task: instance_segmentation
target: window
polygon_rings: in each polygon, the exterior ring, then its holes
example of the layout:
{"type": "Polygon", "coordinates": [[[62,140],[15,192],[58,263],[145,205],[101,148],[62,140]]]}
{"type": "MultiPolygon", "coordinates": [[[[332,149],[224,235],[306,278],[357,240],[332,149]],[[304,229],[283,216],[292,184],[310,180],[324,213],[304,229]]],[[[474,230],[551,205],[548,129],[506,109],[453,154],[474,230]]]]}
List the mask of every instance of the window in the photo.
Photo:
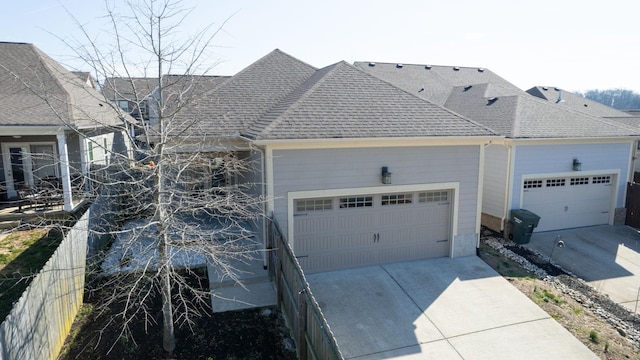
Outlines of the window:
{"type": "Polygon", "coordinates": [[[120,100],[116,102],[118,103],[117,104],[123,111],[127,112],[131,111],[129,109],[129,102],[126,100],[120,100]]]}
{"type": "Polygon", "coordinates": [[[584,185],[589,184],[589,178],[587,177],[582,177],[578,178],[571,178],[570,181],[570,185],[584,185]]]}
{"type": "Polygon", "coordinates": [[[332,210],[332,199],[306,199],[304,200],[296,200],[296,212],[320,211],[323,210],[332,210]]]}
{"type": "Polygon", "coordinates": [[[391,194],[389,195],[382,195],[381,205],[384,206],[390,205],[405,204],[411,204],[412,202],[412,194],[391,194]]]}
{"type": "Polygon", "coordinates": [[[547,179],[546,182],[546,186],[549,187],[556,187],[565,186],[565,183],[566,179],[547,179]]]}
{"type": "Polygon", "coordinates": [[[525,180],[523,186],[524,189],[535,188],[542,188],[542,185],[543,181],[541,180],[525,180]]]}
{"type": "Polygon", "coordinates": [[[104,158],[105,164],[107,164],[109,163],[108,158],[109,160],[108,146],[108,142],[106,136],[104,139],[103,137],[103,142],[104,158]]]}
{"type": "Polygon", "coordinates": [[[93,142],[90,140],[88,143],[88,149],[89,161],[93,161],[94,159],[93,146],[93,142]]]}
{"type": "Polygon", "coordinates": [[[431,192],[419,193],[418,198],[420,203],[429,202],[441,202],[448,201],[448,192],[446,191],[433,191],[431,192]]]}
{"type": "Polygon", "coordinates": [[[372,196],[364,196],[360,197],[339,198],[340,208],[350,208],[369,207],[373,206],[372,196]]]}
{"type": "Polygon", "coordinates": [[[592,177],[592,184],[607,184],[611,183],[611,176],[596,176],[592,177]]]}

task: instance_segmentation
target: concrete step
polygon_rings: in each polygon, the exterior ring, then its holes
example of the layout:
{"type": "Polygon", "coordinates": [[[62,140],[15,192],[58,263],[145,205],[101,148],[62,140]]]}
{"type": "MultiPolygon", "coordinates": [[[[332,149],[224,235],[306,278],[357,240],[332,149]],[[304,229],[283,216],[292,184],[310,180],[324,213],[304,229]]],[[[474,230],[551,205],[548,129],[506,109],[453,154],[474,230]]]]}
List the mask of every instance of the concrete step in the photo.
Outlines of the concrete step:
{"type": "Polygon", "coordinates": [[[269,277],[268,271],[264,269],[262,259],[255,259],[248,262],[236,262],[232,264],[236,271],[237,281],[233,279],[227,274],[210,264],[207,266],[210,286],[212,307],[214,312],[220,312],[237,310],[276,305],[277,300],[274,286],[269,277]]]}

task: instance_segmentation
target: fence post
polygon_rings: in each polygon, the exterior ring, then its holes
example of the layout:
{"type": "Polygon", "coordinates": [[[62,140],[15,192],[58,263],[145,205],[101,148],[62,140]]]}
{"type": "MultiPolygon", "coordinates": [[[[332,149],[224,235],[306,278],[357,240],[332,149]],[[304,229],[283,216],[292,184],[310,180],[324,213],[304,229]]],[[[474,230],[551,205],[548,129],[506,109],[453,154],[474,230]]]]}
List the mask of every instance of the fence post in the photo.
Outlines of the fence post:
{"type": "Polygon", "coordinates": [[[283,291],[284,289],[283,284],[284,280],[282,274],[282,267],[283,251],[282,247],[280,243],[281,243],[279,236],[275,239],[277,239],[277,243],[275,251],[276,253],[276,258],[274,262],[275,268],[275,277],[276,285],[277,303],[280,307],[283,302],[283,291]]]}
{"type": "Polygon", "coordinates": [[[297,338],[298,336],[299,356],[300,360],[307,360],[307,343],[306,339],[307,317],[307,311],[306,292],[303,288],[298,294],[298,320],[297,318],[298,326],[298,331],[297,338]]]}

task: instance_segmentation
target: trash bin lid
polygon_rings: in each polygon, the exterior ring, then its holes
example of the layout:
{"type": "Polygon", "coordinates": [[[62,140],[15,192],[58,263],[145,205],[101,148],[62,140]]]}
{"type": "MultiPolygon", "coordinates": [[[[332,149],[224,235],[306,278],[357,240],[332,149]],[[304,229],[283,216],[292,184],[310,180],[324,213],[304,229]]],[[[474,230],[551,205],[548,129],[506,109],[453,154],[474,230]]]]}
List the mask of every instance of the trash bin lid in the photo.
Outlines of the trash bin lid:
{"type": "Polygon", "coordinates": [[[515,209],[511,211],[512,215],[512,217],[517,217],[524,220],[530,220],[537,221],[541,218],[538,215],[530,211],[525,209],[522,209],[516,210],[515,209]]]}

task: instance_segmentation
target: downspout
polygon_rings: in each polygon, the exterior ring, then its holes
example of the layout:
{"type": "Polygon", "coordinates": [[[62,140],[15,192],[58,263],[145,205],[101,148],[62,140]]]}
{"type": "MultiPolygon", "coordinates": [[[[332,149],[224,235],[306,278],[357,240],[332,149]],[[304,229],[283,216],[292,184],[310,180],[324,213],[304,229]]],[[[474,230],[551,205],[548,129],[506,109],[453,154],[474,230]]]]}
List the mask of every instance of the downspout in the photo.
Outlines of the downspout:
{"type": "Polygon", "coordinates": [[[513,164],[512,163],[513,154],[511,153],[514,151],[512,145],[507,145],[505,141],[504,146],[508,149],[507,168],[506,175],[504,200],[503,215],[501,219],[501,231],[505,231],[505,222],[507,219],[508,209],[508,205],[510,202],[512,184],[513,180],[512,171],[513,164]]]}
{"type": "MultiPolygon", "coordinates": [[[[264,270],[268,269],[267,238],[267,221],[264,220],[267,215],[267,205],[266,201],[262,203],[263,213],[262,227],[263,253],[263,268],[264,270]]],[[[266,177],[267,179],[265,168],[265,157],[266,155],[264,150],[258,146],[254,148],[260,153],[260,157],[261,181],[261,192],[263,196],[266,196],[266,177]]]]}
{"type": "Polygon", "coordinates": [[[479,251],[480,245],[481,231],[483,194],[484,182],[485,158],[485,151],[486,147],[492,144],[491,140],[488,142],[480,145],[479,163],[478,176],[478,190],[476,216],[477,216],[476,225],[477,239],[476,250],[479,251]]]}

